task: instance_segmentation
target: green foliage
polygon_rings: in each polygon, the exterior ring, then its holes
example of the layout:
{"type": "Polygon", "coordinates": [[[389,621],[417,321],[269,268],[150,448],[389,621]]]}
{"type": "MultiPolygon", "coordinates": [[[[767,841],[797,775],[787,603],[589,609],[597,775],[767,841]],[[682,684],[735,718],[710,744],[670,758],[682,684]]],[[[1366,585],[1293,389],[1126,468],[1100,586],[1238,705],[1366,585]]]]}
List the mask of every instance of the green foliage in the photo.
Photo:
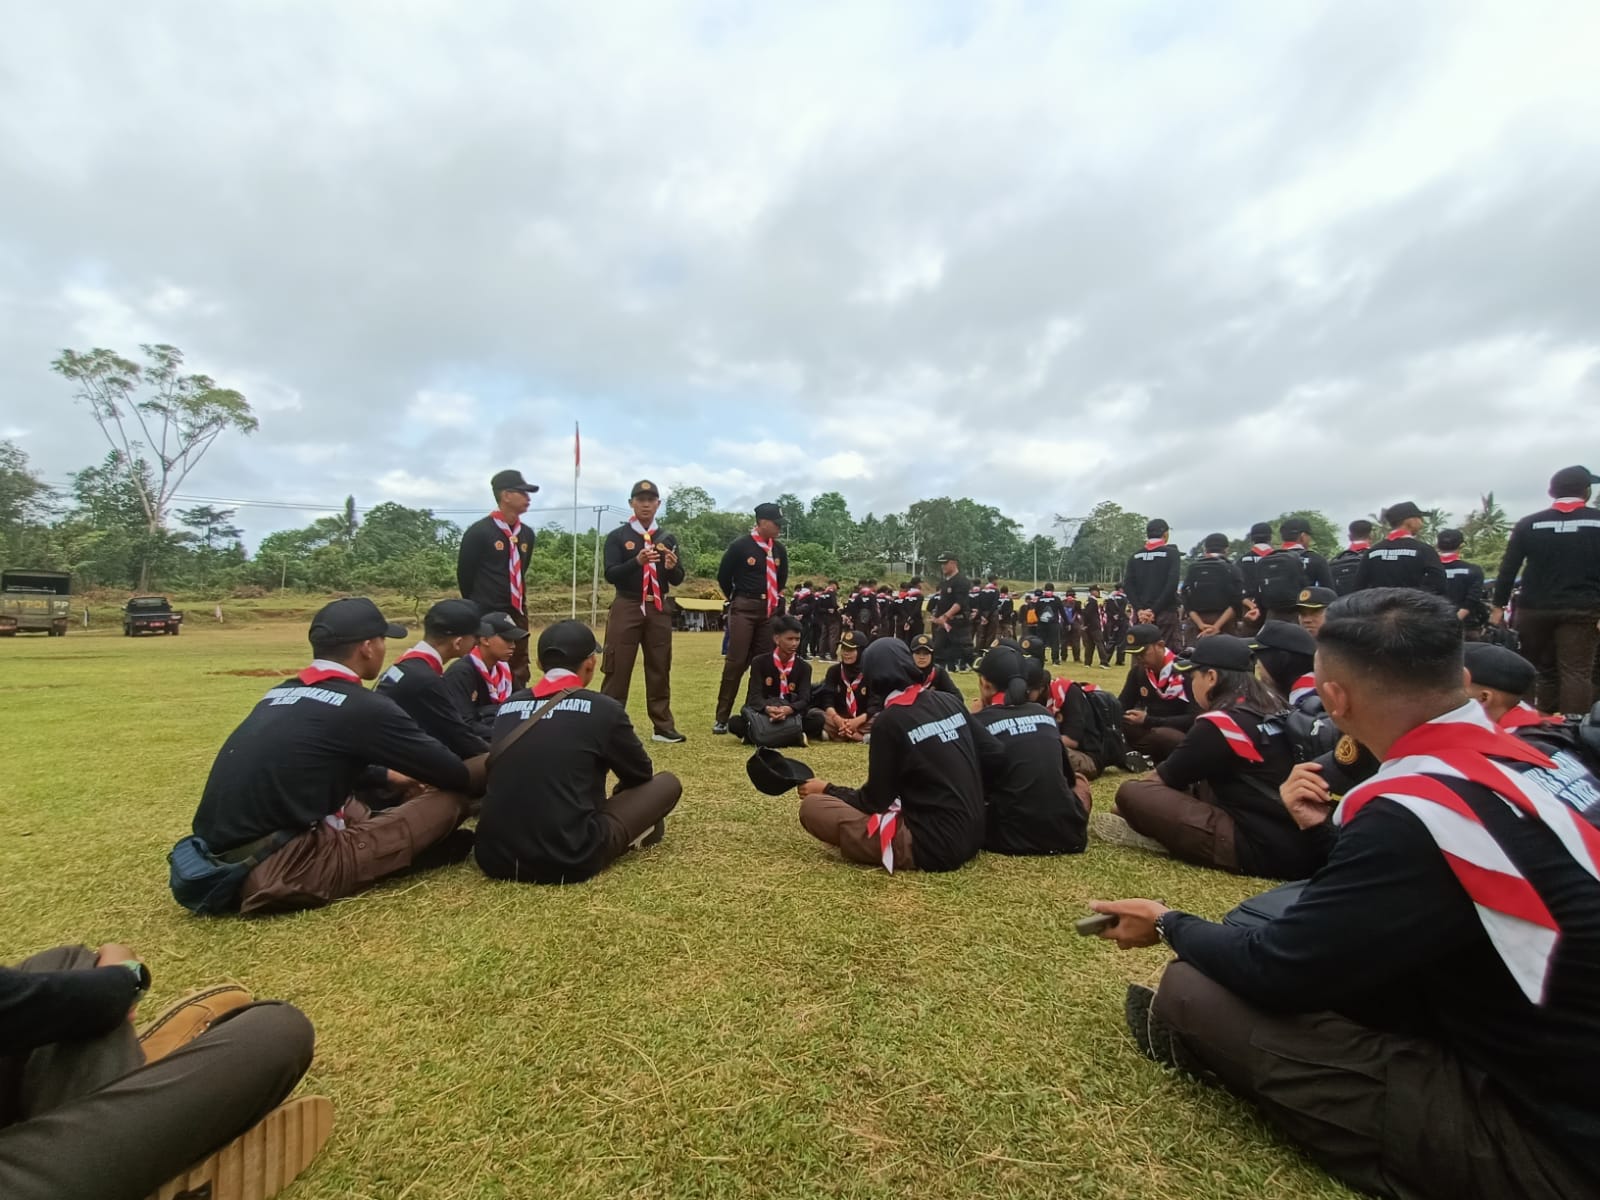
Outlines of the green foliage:
{"type": "Polygon", "coordinates": [[[1073,581],[1113,583],[1121,579],[1127,559],[1144,545],[1148,519],[1144,514],[1126,510],[1113,501],[1103,501],[1095,505],[1079,527],[1065,556],[1063,574],[1073,581]]]}

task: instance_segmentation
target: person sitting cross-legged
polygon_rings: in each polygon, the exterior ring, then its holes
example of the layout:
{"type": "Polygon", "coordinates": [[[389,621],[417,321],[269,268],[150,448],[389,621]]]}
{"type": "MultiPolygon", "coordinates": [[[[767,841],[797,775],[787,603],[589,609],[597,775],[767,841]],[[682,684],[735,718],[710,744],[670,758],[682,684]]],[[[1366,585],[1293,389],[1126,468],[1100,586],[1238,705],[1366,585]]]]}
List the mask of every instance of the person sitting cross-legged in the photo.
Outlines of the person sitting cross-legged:
{"type": "Polygon", "coordinates": [[[1463,648],[1456,611],[1440,596],[1409,588],[1359,591],[1330,605],[1316,654],[1318,686],[1330,717],[1383,761],[1378,774],[1348,792],[1336,809],[1310,795],[1293,802],[1296,822],[1337,830],[1328,860],[1281,915],[1252,926],[1219,925],[1148,900],[1095,902],[1090,907],[1117,919],[1104,934],[1125,949],[1166,943],[1177,956],[1155,990],[1131,987],[1125,1005],[1131,1033],[1147,1056],[1232,1089],[1337,1178],[1367,1194],[1416,1200],[1582,1200],[1600,1191],[1600,829],[1547,790],[1552,760],[1493,721],[1463,689],[1463,648]]]}
{"type": "Polygon", "coordinates": [[[652,845],[664,838],[665,818],[679,802],[683,789],[674,774],[656,772],[622,704],[592,687],[600,649],[591,630],[580,621],[564,620],[541,631],[535,653],[544,677],[503,704],[495,726],[487,786],[476,831],[475,858],[483,873],[497,879],[548,884],[578,883],[595,876],[635,846],[652,845]],[[616,774],[617,788],[607,797],[607,775],[616,774]]]}
{"type": "Polygon", "coordinates": [[[505,613],[489,613],[484,616],[476,648],[450,664],[445,670],[444,680],[459,711],[477,736],[488,742],[501,704],[508,700],[515,689],[510,665],[518,645],[530,636],[505,613]]]}
{"type": "Polygon", "coordinates": [[[798,653],[803,628],[796,618],[787,615],[774,618],[769,627],[774,648],[771,653],[764,653],[751,660],[747,688],[741,711],[727,721],[728,731],[741,740],[755,744],[766,744],[753,726],[763,720],[775,725],[794,724],[799,728],[789,742],[796,745],[808,737],[820,737],[824,729],[825,713],[812,704],[811,664],[798,653]]]}
{"type": "Polygon", "coordinates": [[[839,786],[820,779],[808,779],[799,787],[801,825],[822,842],[837,847],[847,861],[901,870],[947,871],[960,867],[980,852],[985,832],[984,778],[998,778],[1007,760],[996,739],[965,712],[959,700],[926,686],[926,672],[917,666],[908,647],[896,638],[875,640],[862,655],[869,689],[885,697],[883,710],[875,720],[868,755],[867,779],[859,789],[839,786]]]}
{"type": "Polygon", "coordinates": [[[1294,767],[1295,753],[1280,715],[1283,701],[1253,674],[1251,643],[1228,635],[1199,637],[1188,658],[1176,662],[1175,669],[1187,675],[1200,713],[1179,747],[1148,776],[1122,783],[1116,795],[1116,811],[1136,833],[1159,842],[1181,860],[1237,873],[1284,879],[1308,878],[1327,854],[1321,833],[1300,831],[1282,804],[1278,791],[1294,767]]]}
{"type": "Polygon", "coordinates": [[[9,1200],[143,1200],[154,1195],[225,1200],[265,1200],[289,1184],[316,1156],[332,1131],[332,1107],[324,1097],[306,1097],[284,1103],[313,1060],[314,1032],[306,1016],[287,1004],[255,1001],[245,989],[228,984],[197,992],[171,1006],[139,1031],[131,1022],[152,981],[149,970],[127,946],[108,944],[96,950],[69,945],[35,955],[14,968],[0,967],[0,1195],[9,1200]]]}
{"type": "Polygon", "coordinates": [[[447,666],[460,661],[476,648],[480,636],[491,632],[475,602],[453,598],[433,604],[423,618],[424,639],[402,655],[381,676],[374,690],[392,700],[413,719],[424,732],[444,744],[465,761],[486,754],[489,746],[465,718],[454,691],[446,680],[447,666]]]}
{"type": "Polygon", "coordinates": [[[860,658],[869,638],[852,630],[844,633],[838,647],[839,661],[829,668],[813,697],[814,707],[824,714],[823,736],[826,740],[859,743],[865,742],[870,733],[872,721],[880,707],[869,691],[860,658]]]}

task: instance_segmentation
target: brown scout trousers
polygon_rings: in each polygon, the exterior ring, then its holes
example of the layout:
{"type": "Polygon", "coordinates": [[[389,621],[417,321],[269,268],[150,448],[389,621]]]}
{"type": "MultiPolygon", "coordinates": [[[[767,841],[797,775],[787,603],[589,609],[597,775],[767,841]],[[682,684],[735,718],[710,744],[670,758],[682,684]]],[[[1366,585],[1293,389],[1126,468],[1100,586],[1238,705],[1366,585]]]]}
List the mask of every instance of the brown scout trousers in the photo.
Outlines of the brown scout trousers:
{"type": "Polygon", "coordinates": [[[774,645],[765,598],[735,597],[731,602],[728,613],[728,641],[714,719],[719,724],[727,724],[740,689],[747,678],[752,660],[759,656],[773,653],[774,645]]]}
{"type": "Polygon", "coordinates": [[[1188,964],[1177,961],[1167,968],[1157,993],[1153,1011],[1179,1044],[1226,1088],[1258,1108],[1270,1123],[1328,1172],[1362,1192],[1405,1200],[1576,1200],[1595,1195],[1593,1179],[1521,1121],[1491,1080],[1438,1045],[1420,1038],[1377,1031],[1330,1012],[1284,1015],[1259,1011],[1188,964]]]}
{"type": "Polygon", "coordinates": [[[375,812],[353,799],[345,807],[345,828],[337,831],[324,822],[289,841],[250,872],[240,892],[242,915],[290,911],[321,906],[358,893],[386,877],[410,867],[417,856],[455,830],[470,813],[471,801],[462,795],[430,788],[401,804],[375,812]]]}
{"type": "Polygon", "coordinates": [[[1517,616],[1517,628],[1522,640],[1522,651],[1537,669],[1536,704],[1542,712],[1554,714],[1587,714],[1595,701],[1594,676],[1597,643],[1600,639],[1600,612],[1522,609],[1517,616]]]}
{"type": "Polygon", "coordinates": [[[648,715],[655,732],[665,732],[675,728],[670,702],[670,673],[672,658],[672,615],[669,600],[659,612],[653,604],[644,610],[639,600],[617,596],[608,613],[601,669],[603,674],[602,692],[626,707],[636,660],[641,652],[643,656],[648,715]]]}
{"type": "MultiPolygon", "coordinates": [[[[867,833],[868,814],[837,798],[822,792],[806,796],[800,803],[799,816],[802,826],[821,842],[838,848],[846,861],[866,865],[879,866],[882,862],[881,847],[877,838],[867,833]]],[[[912,835],[904,819],[898,822],[892,842],[896,872],[915,869],[912,835]]]]}
{"type": "MultiPolygon", "coordinates": [[[[192,1041],[147,1067],[131,1022],[99,1037],[44,1046],[0,1062],[0,1195],[7,1200],[60,1200],[88,1196],[102,1200],[144,1200],[162,1185],[253,1126],[287,1097],[312,1062],[314,1036],[311,1024],[297,1009],[282,1003],[260,1003],[230,1013],[192,1041]]],[[[19,966],[25,972],[95,969],[96,952],[77,945],[36,955],[19,966]]]]}
{"type": "Polygon", "coordinates": [[[1164,761],[1180,746],[1185,736],[1182,731],[1168,727],[1153,727],[1124,724],[1124,737],[1129,748],[1149,756],[1158,764],[1164,761]]]}
{"type": "MultiPolygon", "coordinates": [[[[515,689],[526,687],[531,677],[530,656],[531,637],[513,641],[513,652],[509,663],[515,689]]],[[[513,611],[508,614],[515,625],[526,632],[531,628],[526,612],[513,611]]]]}
{"type": "MultiPolygon", "coordinates": [[[[1218,805],[1189,792],[1169,787],[1156,778],[1127,780],[1120,785],[1116,793],[1115,810],[1135,832],[1159,842],[1181,861],[1238,873],[1234,822],[1231,814],[1218,805]]],[[[1201,783],[1196,789],[1209,796],[1211,790],[1201,783]]]]}

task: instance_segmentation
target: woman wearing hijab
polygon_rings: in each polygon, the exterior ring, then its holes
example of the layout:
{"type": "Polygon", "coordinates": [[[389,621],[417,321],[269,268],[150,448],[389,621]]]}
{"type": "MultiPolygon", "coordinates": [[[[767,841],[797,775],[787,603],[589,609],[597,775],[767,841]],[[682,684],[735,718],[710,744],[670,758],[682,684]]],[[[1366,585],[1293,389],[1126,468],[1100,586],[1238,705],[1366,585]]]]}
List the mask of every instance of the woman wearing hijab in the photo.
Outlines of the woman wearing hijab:
{"type": "Polygon", "coordinates": [[[1042,705],[1028,700],[1027,661],[1018,649],[999,644],[986,652],[980,667],[980,709],[973,719],[993,735],[1005,754],[1006,766],[987,788],[987,816],[984,849],[1011,855],[1048,855],[1081,853],[1087,845],[1087,822],[1091,799],[1088,780],[1074,773],[1067,749],[1059,735],[1055,716],[1042,705]]]}
{"type": "Polygon", "coordinates": [[[1133,830],[1160,843],[1183,861],[1237,873],[1287,880],[1307,878],[1327,858],[1326,829],[1300,830],[1280,799],[1279,789],[1295,765],[1295,752],[1281,715],[1282,699],[1254,675],[1251,643],[1229,635],[1200,637],[1187,658],[1179,660],[1176,668],[1189,676],[1193,697],[1200,711],[1181,744],[1150,776],[1120,785],[1115,808],[1133,830]]]}
{"type": "Polygon", "coordinates": [[[867,779],[858,790],[815,779],[801,784],[800,821],[810,834],[838,849],[847,861],[875,865],[881,862],[888,870],[951,871],[973,858],[982,847],[985,829],[984,772],[998,779],[1007,758],[992,734],[971,720],[958,699],[926,687],[926,672],[918,668],[907,645],[897,639],[880,639],[870,644],[861,656],[870,693],[885,697],[883,709],[874,722],[869,748],[867,779]]]}

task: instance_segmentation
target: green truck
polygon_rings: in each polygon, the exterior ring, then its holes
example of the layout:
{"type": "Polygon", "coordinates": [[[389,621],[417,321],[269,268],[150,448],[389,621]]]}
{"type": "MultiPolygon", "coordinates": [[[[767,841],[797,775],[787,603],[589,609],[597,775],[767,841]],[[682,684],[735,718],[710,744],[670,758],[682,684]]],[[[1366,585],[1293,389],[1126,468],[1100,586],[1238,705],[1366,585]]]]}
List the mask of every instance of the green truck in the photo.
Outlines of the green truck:
{"type": "Polygon", "coordinates": [[[0,573],[0,636],[10,637],[19,632],[44,632],[53,638],[66,635],[70,617],[71,578],[69,574],[56,572],[9,570],[0,573]]]}

